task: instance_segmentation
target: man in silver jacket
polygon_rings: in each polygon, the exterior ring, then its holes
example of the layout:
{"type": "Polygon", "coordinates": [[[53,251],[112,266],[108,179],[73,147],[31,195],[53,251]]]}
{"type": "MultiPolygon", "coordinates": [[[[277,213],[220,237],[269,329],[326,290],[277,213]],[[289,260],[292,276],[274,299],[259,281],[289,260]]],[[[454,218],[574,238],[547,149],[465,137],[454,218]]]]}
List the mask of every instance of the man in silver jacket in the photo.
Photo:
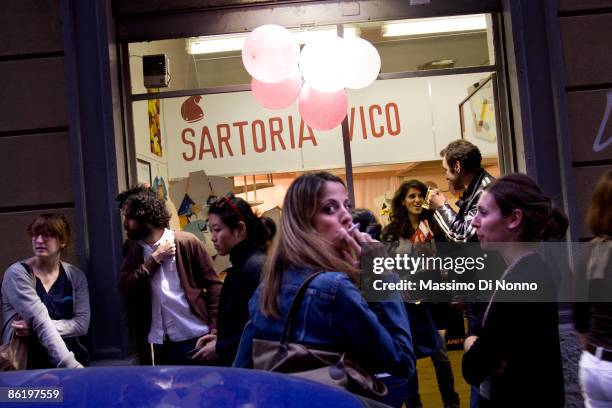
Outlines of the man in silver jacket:
{"type": "Polygon", "coordinates": [[[460,209],[456,213],[447,202],[446,197],[438,189],[430,194],[430,207],[435,210],[434,219],[446,236],[449,242],[478,242],[475,229],[471,225],[477,210],[477,202],[484,188],[495,180],[488,172],[481,167],[481,154],[477,146],[465,140],[457,140],[452,142],[440,152],[446,177],[450,186],[455,190],[465,189],[460,199],[456,204],[460,209]]]}
{"type": "MultiPolygon", "coordinates": [[[[481,165],[482,158],[478,147],[465,140],[457,140],[452,142],[439,153],[442,158],[445,175],[451,189],[455,191],[464,190],[460,199],[456,204],[459,209],[458,213],[449,205],[445,196],[438,190],[432,191],[429,195],[429,204],[431,209],[435,210],[434,219],[449,242],[478,242],[476,231],[472,226],[472,221],[477,212],[477,203],[485,187],[492,183],[494,179],[481,165]]],[[[486,303],[466,303],[466,314],[468,321],[468,335],[477,335],[480,329],[486,303]]],[[[477,387],[472,387],[470,408],[478,408],[478,396],[479,392],[477,387]]]]}

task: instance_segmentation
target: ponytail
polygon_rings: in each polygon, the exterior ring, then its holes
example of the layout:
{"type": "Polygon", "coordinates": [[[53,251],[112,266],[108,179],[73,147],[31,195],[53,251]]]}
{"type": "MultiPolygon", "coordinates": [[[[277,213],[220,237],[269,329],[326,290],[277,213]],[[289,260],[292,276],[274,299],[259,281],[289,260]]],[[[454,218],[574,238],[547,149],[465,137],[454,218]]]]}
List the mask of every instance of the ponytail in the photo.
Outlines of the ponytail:
{"type": "Polygon", "coordinates": [[[521,228],[520,239],[524,241],[533,241],[551,239],[562,239],[568,227],[568,220],[564,213],[558,208],[548,196],[544,194],[536,183],[526,175],[515,173],[501,178],[489,185],[486,191],[493,196],[503,215],[508,216],[516,209],[522,210],[523,218],[521,228]]]}
{"type": "Polygon", "coordinates": [[[568,227],[568,219],[565,215],[559,208],[555,207],[551,207],[550,216],[547,223],[541,230],[540,236],[540,240],[557,239],[562,239],[565,235],[566,231],[568,227]]]}

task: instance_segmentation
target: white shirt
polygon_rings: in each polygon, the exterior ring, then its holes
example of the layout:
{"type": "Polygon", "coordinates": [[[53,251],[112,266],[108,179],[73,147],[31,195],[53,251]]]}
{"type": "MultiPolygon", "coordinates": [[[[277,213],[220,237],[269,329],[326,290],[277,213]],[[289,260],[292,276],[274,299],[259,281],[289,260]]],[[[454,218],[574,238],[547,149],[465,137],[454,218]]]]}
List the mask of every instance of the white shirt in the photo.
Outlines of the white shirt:
{"type": "MultiPolygon", "coordinates": [[[[163,261],[151,280],[151,296],[152,304],[151,325],[148,337],[149,342],[155,344],[163,344],[165,334],[171,341],[176,342],[199,337],[209,332],[209,327],[192,313],[181,285],[176,266],[176,257],[163,261]]],[[[160,244],[165,241],[174,241],[174,231],[166,228],[160,240],[152,245],[147,243],[143,240],[139,241],[144,250],[144,260],[148,259],[160,244]]]]}

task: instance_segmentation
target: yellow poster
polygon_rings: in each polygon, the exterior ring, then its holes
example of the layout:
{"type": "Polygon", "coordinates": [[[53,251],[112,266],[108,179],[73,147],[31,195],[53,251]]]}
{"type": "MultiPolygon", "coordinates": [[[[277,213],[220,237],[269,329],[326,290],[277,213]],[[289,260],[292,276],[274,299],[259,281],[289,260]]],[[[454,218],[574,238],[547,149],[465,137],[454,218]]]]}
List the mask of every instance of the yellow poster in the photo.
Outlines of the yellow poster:
{"type": "MultiPolygon", "coordinates": [[[[150,142],[150,146],[151,152],[157,156],[161,157],[163,156],[162,147],[162,143],[160,125],[160,99],[156,99],[147,101],[148,109],[149,124],[150,142]]],[[[149,92],[157,92],[159,89],[150,89],[149,92]]]]}

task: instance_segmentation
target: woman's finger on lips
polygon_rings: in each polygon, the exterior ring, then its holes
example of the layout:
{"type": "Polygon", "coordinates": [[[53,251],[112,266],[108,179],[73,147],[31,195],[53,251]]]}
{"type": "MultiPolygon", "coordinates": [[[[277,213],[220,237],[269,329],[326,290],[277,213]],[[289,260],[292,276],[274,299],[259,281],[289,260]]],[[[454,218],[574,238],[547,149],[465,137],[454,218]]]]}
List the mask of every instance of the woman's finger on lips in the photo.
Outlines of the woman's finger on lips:
{"type": "Polygon", "coordinates": [[[339,231],[339,237],[341,241],[345,243],[348,248],[349,249],[353,251],[358,255],[362,254],[361,253],[361,248],[359,244],[357,242],[352,236],[352,231],[351,233],[347,232],[343,227],[339,231]]]}

